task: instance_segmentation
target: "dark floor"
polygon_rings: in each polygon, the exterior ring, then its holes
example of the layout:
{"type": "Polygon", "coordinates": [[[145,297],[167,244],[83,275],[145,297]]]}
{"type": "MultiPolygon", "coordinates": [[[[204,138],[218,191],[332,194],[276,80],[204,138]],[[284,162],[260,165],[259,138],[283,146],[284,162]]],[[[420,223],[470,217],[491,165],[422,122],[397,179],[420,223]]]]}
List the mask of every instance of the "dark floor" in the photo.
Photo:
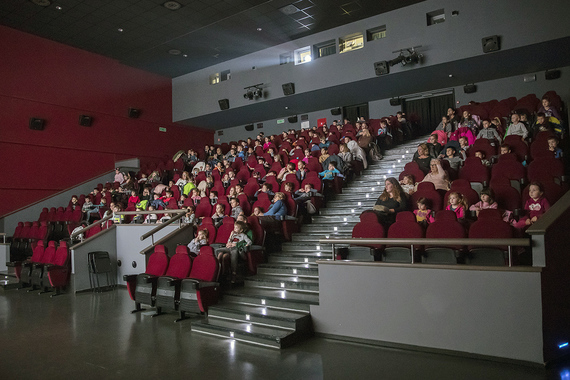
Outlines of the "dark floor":
{"type": "Polygon", "coordinates": [[[570,364],[544,369],[448,356],[397,350],[320,338],[313,338],[291,348],[279,351],[197,334],[190,331],[190,320],[175,324],[176,313],[168,314],[152,319],[148,313],[129,314],[133,304],[124,288],[99,294],[63,295],[55,298],[19,290],[0,290],[0,366],[0,376],[4,379],[115,379],[179,378],[200,379],[398,379],[487,379],[517,379],[521,380],[550,379],[570,379],[570,364]]]}

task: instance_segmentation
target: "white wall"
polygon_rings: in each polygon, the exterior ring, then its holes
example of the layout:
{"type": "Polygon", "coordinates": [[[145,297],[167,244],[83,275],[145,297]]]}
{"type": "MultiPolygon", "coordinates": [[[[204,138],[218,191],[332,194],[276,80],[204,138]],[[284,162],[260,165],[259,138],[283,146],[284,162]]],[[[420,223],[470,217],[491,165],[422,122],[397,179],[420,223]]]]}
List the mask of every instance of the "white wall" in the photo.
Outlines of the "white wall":
{"type": "Polygon", "coordinates": [[[395,267],[380,264],[365,266],[319,263],[320,304],[310,307],[316,333],[320,333],[415,346],[449,350],[539,363],[543,363],[541,281],[540,272],[494,271],[482,270],[428,269],[420,266],[395,267]]]}
{"type": "MultiPolygon", "coordinates": [[[[218,100],[222,98],[230,99],[232,108],[248,105],[252,102],[243,98],[243,87],[263,82],[268,93],[266,100],[283,97],[281,84],[294,81],[297,94],[375,77],[373,62],[394,58],[392,51],[422,44],[426,59],[423,65],[432,65],[482,55],[481,38],[492,35],[501,35],[501,50],[510,49],[564,37],[570,35],[570,25],[566,20],[567,12],[553,11],[568,9],[567,0],[553,0],[546,6],[541,6],[532,0],[505,1],[481,0],[476,2],[464,0],[428,0],[414,5],[345,25],[257,52],[188,74],[173,79],[173,121],[179,121],[219,111],[218,100]],[[362,32],[381,25],[387,25],[387,38],[366,43],[364,49],[322,58],[303,65],[279,65],[280,54],[357,32],[362,32]],[[426,13],[436,10],[445,8],[446,19],[444,23],[431,26],[426,26],[426,13]],[[209,75],[227,69],[231,70],[231,79],[215,85],[209,85],[209,75]],[[460,11],[457,17],[450,16],[452,10],[460,11]]],[[[398,65],[390,69],[394,73],[405,69],[398,65]]]]}

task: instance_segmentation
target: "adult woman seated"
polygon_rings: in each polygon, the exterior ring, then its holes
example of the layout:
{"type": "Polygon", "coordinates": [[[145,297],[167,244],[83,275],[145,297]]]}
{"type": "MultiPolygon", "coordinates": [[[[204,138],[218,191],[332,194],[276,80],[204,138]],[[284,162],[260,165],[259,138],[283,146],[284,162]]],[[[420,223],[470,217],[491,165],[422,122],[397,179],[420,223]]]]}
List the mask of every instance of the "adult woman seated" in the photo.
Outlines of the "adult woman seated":
{"type": "Polygon", "coordinates": [[[284,217],[287,213],[287,205],[285,201],[286,197],[284,193],[278,191],[274,196],[272,206],[268,210],[268,211],[263,214],[263,216],[284,217]]]}
{"type": "Polygon", "coordinates": [[[413,161],[417,162],[420,169],[426,174],[430,171],[430,163],[432,158],[429,153],[429,149],[426,143],[418,144],[417,152],[414,156],[413,161]]]}
{"type": "Polygon", "coordinates": [[[442,168],[440,159],[432,159],[430,163],[430,167],[431,171],[427,174],[421,182],[430,182],[434,184],[436,190],[442,190],[447,191],[449,188],[449,180],[447,172],[442,168]]]}
{"type": "Polygon", "coordinates": [[[396,216],[397,213],[408,210],[408,197],[396,178],[391,177],[386,179],[385,188],[383,192],[378,199],[373,209],[376,213],[380,222],[386,226],[395,222],[396,216]]]}

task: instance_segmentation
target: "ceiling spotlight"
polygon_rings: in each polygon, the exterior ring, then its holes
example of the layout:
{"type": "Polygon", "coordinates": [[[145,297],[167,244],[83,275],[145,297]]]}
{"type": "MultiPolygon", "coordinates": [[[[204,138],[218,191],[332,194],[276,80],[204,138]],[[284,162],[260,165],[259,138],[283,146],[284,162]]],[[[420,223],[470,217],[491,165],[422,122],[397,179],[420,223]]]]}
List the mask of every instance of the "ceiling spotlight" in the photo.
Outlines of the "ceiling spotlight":
{"type": "Polygon", "coordinates": [[[244,90],[246,90],[246,93],[244,93],[244,98],[247,99],[251,100],[261,98],[263,97],[263,91],[261,87],[264,84],[262,83],[254,85],[245,87],[244,90]]]}
{"type": "Polygon", "coordinates": [[[263,28],[259,27],[257,29],[258,32],[262,31],[262,29],[263,28]]]}
{"type": "Polygon", "coordinates": [[[179,9],[183,6],[181,4],[176,1],[167,1],[162,5],[166,8],[174,11],[179,9]]]}
{"type": "Polygon", "coordinates": [[[122,32],[125,30],[122,28],[118,28],[118,30],[117,28],[118,32],[122,32]]]}
{"type": "Polygon", "coordinates": [[[57,11],[58,10],[62,10],[63,8],[62,7],[58,5],[58,6],[55,7],[57,11]]]}

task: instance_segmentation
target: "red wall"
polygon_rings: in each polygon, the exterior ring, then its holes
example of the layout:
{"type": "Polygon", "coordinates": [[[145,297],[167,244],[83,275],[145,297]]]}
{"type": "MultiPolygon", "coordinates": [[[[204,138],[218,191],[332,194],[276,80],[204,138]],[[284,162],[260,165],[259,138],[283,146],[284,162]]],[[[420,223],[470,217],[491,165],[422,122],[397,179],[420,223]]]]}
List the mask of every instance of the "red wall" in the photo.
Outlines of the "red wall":
{"type": "Polygon", "coordinates": [[[123,65],[114,60],[5,27],[0,26],[0,127],[0,200],[0,216],[91,178],[112,170],[116,160],[135,157],[161,159],[166,155],[170,156],[180,149],[197,148],[214,141],[213,131],[173,124],[171,79],[123,65]],[[30,116],[46,119],[45,129],[41,131],[29,130],[28,123],[30,116]],[[93,116],[92,127],[79,126],[78,119],[81,114],[93,116]],[[130,107],[141,109],[141,116],[137,119],[127,118],[127,111],[130,107]],[[168,132],[160,132],[158,127],[166,127],[168,132]]]}

